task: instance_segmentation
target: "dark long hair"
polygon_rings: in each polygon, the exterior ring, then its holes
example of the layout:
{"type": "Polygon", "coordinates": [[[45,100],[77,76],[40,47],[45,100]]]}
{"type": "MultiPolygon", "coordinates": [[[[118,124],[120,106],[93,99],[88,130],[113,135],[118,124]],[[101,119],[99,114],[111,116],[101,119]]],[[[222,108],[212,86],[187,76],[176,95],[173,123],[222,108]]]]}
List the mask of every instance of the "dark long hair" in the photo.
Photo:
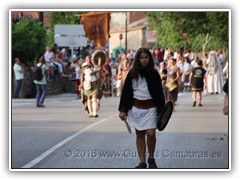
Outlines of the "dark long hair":
{"type": "Polygon", "coordinates": [[[146,48],[142,47],[143,48],[139,48],[137,52],[133,63],[133,67],[131,68],[130,72],[129,72],[132,78],[134,79],[138,79],[139,75],[141,76],[145,76],[151,73],[151,72],[155,70],[154,67],[154,62],[153,57],[150,51],[146,48]],[[140,61],[140,57],[142,53],[146,53],[149,57],[149,62],[147,66],[143,69],[142,69],[140,61]]]}

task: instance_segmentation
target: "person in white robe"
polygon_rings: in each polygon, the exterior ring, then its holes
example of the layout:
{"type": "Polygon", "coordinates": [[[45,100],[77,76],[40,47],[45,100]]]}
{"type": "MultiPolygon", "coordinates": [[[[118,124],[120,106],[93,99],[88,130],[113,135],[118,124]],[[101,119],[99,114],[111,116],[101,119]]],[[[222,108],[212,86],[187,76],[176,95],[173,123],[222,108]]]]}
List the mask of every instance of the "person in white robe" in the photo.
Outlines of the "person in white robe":
{"type": "Polygon", "coordinates": [[[222,52],[221,50],[218,57],[217,55],[218,71],[217,69],[218,79],[218,92],[221,93],[222,93],[222,89],[224,84],[223,83],[223,68],[224,58],[222,54],[222,52]]]}
{"type": "Polygon", "coordinates": [[[208,76],[208,83],[207,88],[208,86],[208,92],[212,94],[214,93],[218,94],[218,62],[216,54],[214,51],[211,51],[210,53],[210,57],[207,62],[208,70],[207,68],[208,76]]]}

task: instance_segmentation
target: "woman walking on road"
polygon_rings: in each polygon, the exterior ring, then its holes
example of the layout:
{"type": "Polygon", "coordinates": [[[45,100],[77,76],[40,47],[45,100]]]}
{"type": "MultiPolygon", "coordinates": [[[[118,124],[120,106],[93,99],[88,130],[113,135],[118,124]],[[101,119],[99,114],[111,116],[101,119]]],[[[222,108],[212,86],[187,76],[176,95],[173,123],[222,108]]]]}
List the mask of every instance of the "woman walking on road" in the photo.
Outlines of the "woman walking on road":
{"type": "MultiPolygon", "coordinates": [[[[169,84],[167,83],[171,83],[176,87],[173,89],[168,89],[168,100],[172,101],[174,106],[176,105],[176,102],[178,98],[178,80],[180,77],[180,71],[177,65],[176,64],[176,58],[175,60],[172,56],[168,61],[169,61],[169,67],[167,69],[167,82],[165,83],[169,84]]],[[[175,109],[176,108],[172,109],[175,110],[175,109]]]]}
{"type": "Polygon", "coordinates": [[[145,48],[140,48],[137,52],[132,69],[128,73],[122,92],[119,106],[118,110],[120,111],[119,116],[121,120],[125,120],[128,116],[128,121],[130,125],[134,127],[136,132],[136,144],[140,161],[139,165],[135,168],[147,168],[146,159],[146,145],[148,149],[148,160],[149,168],[157,168],[155,161],[154,156],[156,141],[156,133],[155,135],[157,117],[163,107],[165,103],[165,99],[163,93],[161,79],[159,73],[154,68],[154,61],[152,56],[149,50],[145,48]],[[145,140],[145,136],[147,136],[147,143],[145,140]]]}
{"type": "Polygon", "coordinates": [[[43,76],[41,80],[40,81],[34,80],[34,82],[36,85],[37,92],[36,97],[36,107],[45,107],[44,103],[43,105],[46,95],[46,75],[47,71],[49,68],[45,63],[45,61],[44,56],[41,56],[38,60],[37,67],[41,67],[42,74],[43,76]]]}
{"type": "Polygon", "coordinates": [[[203,64],[201,59],[198,59],[197,63],[197,67],[195,67],[190,75],[190,81],[192,85],[192,91],[193,107],[197,106],[196,105],[196,93],[198,93],[198,105],[201,106],[202,106],[202,102],[201,104],[202,99],[202,95],[203,87],[207,88],[206,87],[206,79],[205,75],[206,71],[202,67],[203,64]]]}

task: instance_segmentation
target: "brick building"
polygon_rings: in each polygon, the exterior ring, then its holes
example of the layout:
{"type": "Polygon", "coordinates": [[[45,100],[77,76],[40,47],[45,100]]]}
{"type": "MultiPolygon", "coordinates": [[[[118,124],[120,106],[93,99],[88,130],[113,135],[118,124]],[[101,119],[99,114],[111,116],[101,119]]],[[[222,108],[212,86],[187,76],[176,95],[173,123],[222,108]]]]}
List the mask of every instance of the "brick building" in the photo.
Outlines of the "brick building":
{"type": "Polygon", "coordinates": [[[41,12],[42,14],[43,26],[47,28],[50,26],[50,21],[49,12],[44,12],[28,11],[13,11],[11,12],[12,20],[15,21],[19,21],[17,20],[26,18],[30,19],[33,19],[41,21],[41,12]]]}

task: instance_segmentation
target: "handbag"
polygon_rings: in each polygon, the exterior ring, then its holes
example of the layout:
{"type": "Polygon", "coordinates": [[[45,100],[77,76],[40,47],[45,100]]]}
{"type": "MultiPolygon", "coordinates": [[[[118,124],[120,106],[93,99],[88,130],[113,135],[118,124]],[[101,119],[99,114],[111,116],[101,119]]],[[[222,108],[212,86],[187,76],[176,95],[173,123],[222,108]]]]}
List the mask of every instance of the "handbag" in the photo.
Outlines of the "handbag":
{"type": "Polygon", "coordinates": [[[168,87],[169,92],[173,91],[176,87],[177,89],[177,85],[172,81],[170,83],[169,81],[166,85],[167,89],[168,87]]]}
{"type": "Polygon", "coordinates": [[[91,88],[91,81],[85,81],[84,80],[83,85],[84,90],[90,90],[91,88]]]}

